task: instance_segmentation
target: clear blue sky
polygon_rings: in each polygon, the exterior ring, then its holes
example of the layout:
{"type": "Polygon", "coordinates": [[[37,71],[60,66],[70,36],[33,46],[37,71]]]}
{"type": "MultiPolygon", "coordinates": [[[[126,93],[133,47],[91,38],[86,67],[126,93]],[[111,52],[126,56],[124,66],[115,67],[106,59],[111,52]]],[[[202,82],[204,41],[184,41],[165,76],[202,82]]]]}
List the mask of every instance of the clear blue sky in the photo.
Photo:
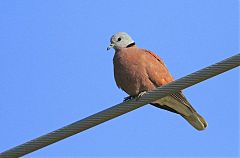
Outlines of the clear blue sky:
{"type": "MultiPolygon", "coordinates": [[[[90,115],[121,102],[126,94],[117,88],[114,81],[112,59],[115,51],[106,52],[111,35],[119,31],[129,32],[139,47],[146,48],[161,56],[176,79],[231,56],[239,52],[238,29],[238,0],[187,0],[155,1],[151,0],[139,2],[126,0],[112,1],[80,1],[76,0],[68,1],[15,1],[0,1],[0,87],[0,151],[2,151],[44,134],[90,115]]],[[[238,157],[239,150],[239,67],[183,91],[193,106],[207,119],[209,126],[205,131],[200,132],[191,127],[186,121],[179,116],[148,105],[134,111],[28,155],[25,157],[135,157],[215,157],[238,157]]]]}

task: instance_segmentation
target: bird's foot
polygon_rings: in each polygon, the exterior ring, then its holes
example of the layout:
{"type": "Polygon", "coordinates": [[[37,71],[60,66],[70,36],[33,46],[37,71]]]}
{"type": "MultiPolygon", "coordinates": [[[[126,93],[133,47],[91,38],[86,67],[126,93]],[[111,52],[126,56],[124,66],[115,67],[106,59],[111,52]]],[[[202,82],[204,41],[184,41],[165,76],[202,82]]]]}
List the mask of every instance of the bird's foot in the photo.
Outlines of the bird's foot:
{"type": "Polygon", "coordinates": [[[132,96],[127,96],[129,97],[125,97],[123,101],[124,102],[128,101],[136,97],[132,96]]]}
{"type": "Polygon", "coordinates": [[[142,91],[144,92],[141,92],[137,95],[136,100],[139,100],[146,92],[147,91],[142,91]]]}
{"type": "Polygon", "coordinates": [[[124,98],[123,102],[129,101],[129,100],[137,98],[135,99],[138,100],[146,93],[146,91],[142,91],[144,92],[140,92],[137,96],[129,96],[124,98]]]}

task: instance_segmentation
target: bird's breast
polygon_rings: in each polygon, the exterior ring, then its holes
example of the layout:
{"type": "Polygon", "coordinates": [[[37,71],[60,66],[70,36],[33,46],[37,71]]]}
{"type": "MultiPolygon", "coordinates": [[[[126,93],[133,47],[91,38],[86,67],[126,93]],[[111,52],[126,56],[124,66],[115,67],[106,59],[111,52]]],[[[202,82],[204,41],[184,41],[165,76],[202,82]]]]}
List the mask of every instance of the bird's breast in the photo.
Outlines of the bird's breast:
{"type": "Polygon", "coordinates": [[[119,53],[115,53],[114,60],[113,58],[114,68],[114,75],[117,86],[122,89],[127,93],[132,96],[137,96],[140,92],[149,90],[149,86],[153,89],[154,89],[153,85],[149,81],[149,80],[145,67],[146,67],[146,63],[141,60],[141,55],[135,54],[133,54],[133,52],[123,52],[119,53]]]}

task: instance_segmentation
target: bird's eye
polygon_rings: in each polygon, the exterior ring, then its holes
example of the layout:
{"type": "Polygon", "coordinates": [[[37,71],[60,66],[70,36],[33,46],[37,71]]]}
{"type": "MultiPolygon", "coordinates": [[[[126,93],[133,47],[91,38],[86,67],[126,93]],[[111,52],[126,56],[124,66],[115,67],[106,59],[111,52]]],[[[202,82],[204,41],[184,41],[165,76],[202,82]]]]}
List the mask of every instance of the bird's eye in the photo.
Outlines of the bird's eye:
{"type": "Polygon", "coordinates": [[[118,41],[121,41],[121,38],[118,38],[118,41]]]}

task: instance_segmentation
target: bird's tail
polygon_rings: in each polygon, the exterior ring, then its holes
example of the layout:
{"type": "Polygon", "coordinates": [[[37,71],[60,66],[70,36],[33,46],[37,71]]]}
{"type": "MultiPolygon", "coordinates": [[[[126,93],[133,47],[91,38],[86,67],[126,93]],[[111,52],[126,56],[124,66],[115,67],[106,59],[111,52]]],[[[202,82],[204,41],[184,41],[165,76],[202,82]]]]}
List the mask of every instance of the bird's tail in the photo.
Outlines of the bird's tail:
{"type": "Polygon", "coordinates": [[[173,112],[179,114],[195,128],[198,130],[203,130],[207,127],[207,123],[203,117],[199,114],[197,112],[191,105],[187,100],[184,95],[180,92],[180,93],[171,94],[170,96],[167,96],[152,103],[151,104],[159,108],[173,112]]]}
{"type": "Polygon", "coordinates": [[[183,118],[187,121],[195,128],[198,130],[203,130],[207,127],[207,123],[203,117],[196,112],[193,112],[192,115],[186,116],[182,115],[183,118]]]}

